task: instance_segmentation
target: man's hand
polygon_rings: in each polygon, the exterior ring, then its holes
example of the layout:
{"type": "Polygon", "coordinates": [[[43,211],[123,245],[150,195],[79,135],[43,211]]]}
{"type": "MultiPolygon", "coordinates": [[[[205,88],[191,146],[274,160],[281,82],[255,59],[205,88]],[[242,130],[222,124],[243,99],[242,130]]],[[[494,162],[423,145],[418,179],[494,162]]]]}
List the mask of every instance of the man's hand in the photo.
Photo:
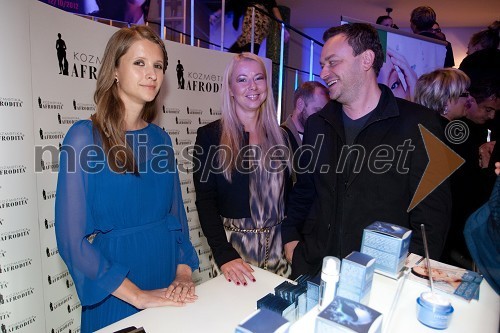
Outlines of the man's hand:
{"type": "Polygon", "coordinates": [[[286,243],[284,247],[286,260],[290,263],[292,263],[293,255],[293,253],[299,241],[291,241],[293,242],[286,243]]]}

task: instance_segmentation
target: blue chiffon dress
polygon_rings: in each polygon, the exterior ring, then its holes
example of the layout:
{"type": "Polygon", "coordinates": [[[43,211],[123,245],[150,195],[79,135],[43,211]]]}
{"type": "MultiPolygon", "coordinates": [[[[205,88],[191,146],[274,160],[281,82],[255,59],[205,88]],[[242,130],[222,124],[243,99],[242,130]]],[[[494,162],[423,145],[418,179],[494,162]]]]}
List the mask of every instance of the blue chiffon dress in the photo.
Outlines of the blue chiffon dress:
{"type": "Polygon", "coordinates": [[[89,120],[83,120],[74,124],[67,133],[61,153],[56,199],[55,226],[58,249],[72,276],[82,307],[81,333],[92,332],[139,311],[131,305],[111,295],[127,277],[143,291],[168,287],[174,281],[177,264],[188,264],[194,271],[200,263],[189,238],[189,233],[171,139],[162,129],[152,123],[140,130],[127,132],[127,140],[133,149],[139,174],[120,174],[112,171],[105,160],[100,138],[89,120]]]}

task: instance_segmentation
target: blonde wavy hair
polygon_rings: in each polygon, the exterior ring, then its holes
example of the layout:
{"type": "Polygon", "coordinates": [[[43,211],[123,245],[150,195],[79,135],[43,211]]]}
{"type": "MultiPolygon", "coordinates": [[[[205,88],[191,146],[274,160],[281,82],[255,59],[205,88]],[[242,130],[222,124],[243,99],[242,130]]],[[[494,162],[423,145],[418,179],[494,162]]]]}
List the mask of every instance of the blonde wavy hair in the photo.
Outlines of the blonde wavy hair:
{"type": "Polygon", "coordinates": [[[424,74],[418,79],[415,90],[415,102],[425,106],[443,115],[445,111],[448,100],[455,101],[459,98],[459,96],[469,88],[470,84],[470,79],[464,72],[458,69],[450,68],[442,68],[426,74],[424,74]]]}
{"type": "Polygon", "coordinates": [[[231,90],[232,78],[235,66],[242,61],[256,61],[262,68],[266,77],[267,91],[267,98],[260,107],[258,115],[256,128],[261,139],[260,146],[262,153],[260,157],[261,162],[267,165],[271,162],[267,153],[271,148],[279,145],[284,146],[283,132],[280,128],[276,116],[276,109],[273,96],[271,81],[263,61],[257,56],[252,53],[244,52],[235,56],[225,69],[222,86],[222,111],[221,124],[222,130],[220,142],[221,149],[218,154],[218,159],[219,165],[223,171],[224,176],[230,183],[232,178],[232,174],[235,169],[242,161],[238,160],[240,151],[243,147],[245,143],[244,130],[243,126],[236,113],[234,98],[231,95],[231,90]]]}

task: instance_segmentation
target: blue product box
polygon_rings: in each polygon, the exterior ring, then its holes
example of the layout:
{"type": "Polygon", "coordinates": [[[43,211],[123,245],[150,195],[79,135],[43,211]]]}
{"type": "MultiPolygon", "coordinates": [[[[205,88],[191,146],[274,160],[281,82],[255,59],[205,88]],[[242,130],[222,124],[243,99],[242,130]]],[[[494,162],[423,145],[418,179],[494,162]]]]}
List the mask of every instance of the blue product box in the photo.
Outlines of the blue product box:
{"type": "Polygon", "coordinates": [[[356,251],[354,251],[344,258],[342,262],[339,285],[337,291],[337,295],[365,304],[368,304],[369,300],[369,296],[371,289],[376,259],[369,255],[356,251]]]}
{"type": "Polygon", "coordinates": [[[289,331],[290,323],[286,319],[274,312],[266,309],[258,309],[242,322],[235,328],[235,333],[285,333],[289,331]]]}
{"type": "Polygon", "coordinates": [[[363,304],[347,299],[337,295],[332,302],[323,311],[319,313],[316,319],[315,333],[346,332],[347,333],[380,333],[382,325],[382,314],[375,310],[363,304]]]}
{"type": "Polygon", "coordinates": [[[309,311],[317,305],[318,305],[319,301],[319,295],[320,283],[321,279],[319,275],[307,281],[307,289],[306,296],[307,296],[306,303],[306,307],[307,311],[309,311]]]}
{"type": "Polygon", "coordinates": [[[401,276],[406,257],[407,257],[412,231],[404,227],[385,222],[377,221],[364,229],[361,247],[361,252],[375,258],[375,271],[389,277],[397,279],[401,276]]]}

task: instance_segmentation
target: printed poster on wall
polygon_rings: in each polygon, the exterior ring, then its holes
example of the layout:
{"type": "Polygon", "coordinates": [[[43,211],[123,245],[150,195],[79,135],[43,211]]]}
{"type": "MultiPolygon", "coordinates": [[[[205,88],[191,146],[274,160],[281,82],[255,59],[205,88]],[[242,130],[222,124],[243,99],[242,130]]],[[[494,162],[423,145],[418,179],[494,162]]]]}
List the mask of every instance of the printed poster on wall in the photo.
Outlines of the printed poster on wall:
{"type": "Polygon", "coordinates": [[[37,213],[37,194],[34,170],[33,145],[34,147],[31,83],[29,25],[29,0],[0,1],[0,39],[2,43],[2,50],[0,54],[0,184],[0,332],[45,332],[45,317],[43,305],[43,287],[41,279],[41,260],[37,213]]]}
{"type": "Polygon", "coordinates": [[[54,8],[34,0],[30,11],[31,41],[31,56],[33,91],[33,117],[35,144],[34,153],[37,189],[38,211],[38,222],[40,233],[40,248],[42,267],[42,280],[45,292],[45,297],[43,305],[47,322],[46,332],[67,332],[70,328],[73,333],[79,330],[81,307],[73,282],[65,264],[59,256],[54,231],[54,209],[59,161],[59,149],[69,128],[80,119],[88,119],[95,110],[93,99],[97,75],[101,62],[103,50],[110,36],[115,32],[116,28],[95,22],[54,8]]]}

